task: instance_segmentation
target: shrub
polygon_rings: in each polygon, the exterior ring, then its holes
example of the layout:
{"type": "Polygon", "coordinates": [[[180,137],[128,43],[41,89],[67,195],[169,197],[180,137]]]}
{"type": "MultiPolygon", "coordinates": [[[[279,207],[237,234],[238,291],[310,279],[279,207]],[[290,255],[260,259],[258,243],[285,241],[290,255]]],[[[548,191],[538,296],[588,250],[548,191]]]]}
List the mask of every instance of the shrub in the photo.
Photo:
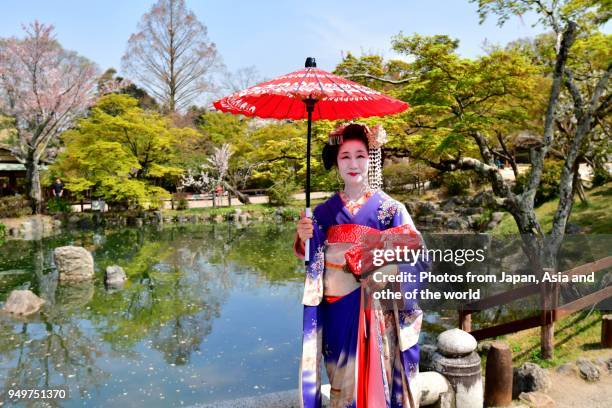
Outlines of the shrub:
{"type": "Polygon", "coordinates": [[[401,191],[405,190],[406,185],[416,186],[417,183],[421,184],[431,179],[436,176],[437,171],[426,165],[418,161],[413,161],[409,162],[403,161],[388,164],[383,167],[383,178],[385,190],[394,191],[401,191]]]}
{"type": "Polygon", "coordinates": [[[187,197],[187,193],[181,192],[174,193],[173,200],[175,202],[174,207],[177,210],[185,210],[189,208],[187,197]]]}
{"type": "Polygon", "coordinates": [[[276,181],[268,190],[269,203],[274,206],[284,206],[289,204],[292,199],[292,195],[299,189],[293,178],[286,178],[288,179],[276,181]]]}
{"type": "Polygon", "coordinates": [[[485,208],[483,212],[476,220],[475,225],[477,230],[480,231],[484,231],[486,227],[491,220],[493,209],[489,208],[485,208]]]}
{"type": "Polygon", "coordinates": [[[52,197],[47,203],[47,209],[50,214],[63,214],[72,212],[72,207],[67,201],[60,197],[52,197]]]}
{"type": "Polygon", "coordinates": [[[4,241],[6,234],[6,227],[4,224],[0,223],[0,245],[2,245],[4,241]]]}
{"type": "MultiPolygon", "coordinates": [[[[563,161],[549,159],[544,162],[540,184],[537,190],[534,202],[536,206],[538,206],[558,196],[559,182],[563,166],[563,161]]],[[[525,188],[531,174],[531,170],[519,175],[514,188],[515,193],[519,194],[525,191],[525,188]]]]}
{"type": "Polygon", "coordinates": [[[32,214],[31,205],[30,201],[22,195],[14,195],[0,198],[0,218],[5,218],[18,217],[32,214]]]}
{"type": "Polygon", "coordinates": [[[285,220],[291,221],[292,220],[298,220],[300,216],[300,212],[302,211],[300,208],[286,207],[281,210],[281,217],[285,220]]]}
{"type": "Polygon", "coordinates": [[[148,206],[148,210],[153,211],[155,211],[160,210],[164,208],[164,204],[163,197],[162,197],[156,196],[158,197],[153,197],[149,202],[148,206]]]}
{"type": "Polygon", "coordinates": [[[453,196],[465,194],[471,185],[471,175],[466,172],[459,172],[456,171],[452,172],[445,173],[441,175],[441,183],[446,189],[448,194],[453,196]]]}
{"type": "Polygon", "coordinates": [[[593,172],[592,184],[594,187],[599,186],[601,186],[607,183],[612,180],[612,178],[610,174],[606,168],[596,167],[593,172]]]}

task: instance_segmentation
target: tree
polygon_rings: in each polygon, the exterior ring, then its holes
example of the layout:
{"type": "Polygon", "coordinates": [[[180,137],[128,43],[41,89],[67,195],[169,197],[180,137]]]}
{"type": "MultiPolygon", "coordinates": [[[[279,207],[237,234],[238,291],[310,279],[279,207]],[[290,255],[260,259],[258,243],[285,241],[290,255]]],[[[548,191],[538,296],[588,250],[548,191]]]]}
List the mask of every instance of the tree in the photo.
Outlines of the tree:
{"type": "MultiPolygon", "coordinates": [[[[189,163],[187,167],[198,173],[200,165],[213,155],[216,148],[226,143],[230,145],[232,153],[225,179],[225,187],[242,201],[237,191],[246,188],[268,188],[275,184],[289,179],[299,186],[303,185],[306,174],[305,139],[305,123],[301,121],[284,121],[255,119],[219,112],[203,112],[194,120],[203,137],[196,143],[184,147],[182,157],[184,163],[189,163]]],[[[314,160],[311,164],[311,187],[316,188],[328,188],[337,186],[339,182],[335,174],[324,170],[321,160],[314,160]]],[[[322,147],[335,123],[328,121],[317,121],[313,126],[313,157],[320,157],[322,147]]]]}
{"type": "MultiPolygon", "coordinates": [[[[533,137],[529,146],[531,167],[524,190],[520,193],[514,192],[495,166],[495,157],[501,155],[512,160],[504,140],[496,135],[520,124],[512,109],[512,89],[495,79],[489,86],[480,80],[488,74],[503,74],[503,70],[490,71],[484,65],[473,76],[464,78],[461,74],[463,64],[446,50],[454,45],[441,36],[429,41],[409,41],[404,45],[396,41],[394,48],[399,46],[415,57],[410,77],[400,81],[382,80],[387,83],[404,84],[409,92],[402,96],[411,103],[414,109],[408,114],[421,121],[415,123],[422,133],[436,133],[444,129],[446,123],[430,119],[452,112],[450,124],[458,124],[442,138],[434,139],[421,152],[432,166],[443,171],[474,170],[490,182],[498,205],[511,213],[521,234],[524,250],[536,272],[542,274],[545,269],[558,270],[557,257],[572,206],[580,154],[594,129],[609,112],[611,96],[607,86],[612,66],[608,57],[601,68],[590,71],[588,78],[581,86],[572,63],[577,50],[574,45],[596,33],[598,27],[608,21],[610,14],[605,1],[567,0],[470,0],[478,3],[478,11],[483,21],[489,14],[497,15],[500,26],[513,15],[521,15],[528,11],[535,11],[543,24],[551,29],[556,40],[552,52],[540,54],[544,62],[542,72],[549,88],[548,95],[543,106],[543,121],[539,127],[542,137],[533,137]],[[550,234],[546,235],[534,211],[534,200],[542,179],[545,157],[554,153],[554,145],[558,135],[558,117],[560,102],[564,87],[571,102],[570,112],[576,125],[565,128],[565,145],[559,190],[559,201],[550,234]],[[471,87],[479,83],[474,92],[457,93],[459,85],[471,87]],[[431,153],[445,153],[448,157],[426,157],[431,153]],[[491,108],[499,114],[490,116],[491,108]],[[489,128],[482,126],[488,122],[493,126],[489,128]]],[[[553,324],[542,326],[542,358],[551,358],[553,324]]],[[[533,109],[521,109],[520,105],[514,109],[517,114],[538,111],[537,103],[533,109]]],[[[527,115],[525,125],[537,125],[536,115],[527,115]]],[[[488,61],[488,66],[498,64],[502,61],[499,57],[488,61]]],[[[516,68],[508,65],[509,73],[516,68]]]]}
{"type": "MultiPolygon", "coordinates": [[[[591,100],[598,80],[609,64],[612,45],[612,36],[599,32],[593,32],[586,35],[578,35],[572,47],[566,66],[566,71],[574,76],[576,87],[585,100],[591,100]]],[[[584,204],[588,204],[583,190],[582,181],[578,173],[578,169],[581,164],[585,163],[591,166],[597,174],[606,174],[605,163],[609,161],[611,149],[609,105],[604,104],[593,117],[592,126],[580,148],[574,164],[573,175],[574,173],[573,189],[578,195],[584,204]]],[[[549,151],[551,155],[558,159],[564,160],[570,150],[578,124],[575,104],[570,93],[563,89],[559,96],[554,117],[554,137],[549,151]]],[[[542,66],[546,76],[552,75],[556,41],[554,33],[545,33],[532,40],[523,40],[510,44],[509,47],[520,48],[536,62],[542,66]]]]}
{"type": "Polygon", "coordinates": [[[140,108],[136,99],[124,94],[110,94],[100,98],[97,104],[92,108],[90,116],[79,121],[78,126],[62,135],[66,148],[50,171],[64,175],[66,187],[73,192],[83,194],[88,190],[92,190],[92,196],[104,199],[112,203],[125,203],[143,207],[169,196],[168,191],[154,184],[166,177],[178,178],[184,170],[174,165],[178,141],[184,138],[194,137],[195,130],[172,127],[169,120],[156,113],[145,111],[140,108]]]}
{"type": "Polygon", "coordinates": [[[72,126],[76,118],[84,114],[95,98],[97,68],[92,63],[74,52],[63,49],[55,39],[53,33],[53,27],[35,22],[24,28],[25,39],[12,38],[0,40],[0,111],[14,118],[18,136],[18,143],[13,152],[18,160],[26,166],[26,175],[33,212],[37,214],[42,211],[42,200],[40,180],[40,162],[46,158],[49,147],[63,131],[72,126]]]}
{"type": "MultiPolygon", "coordinates": [[[[412,143],[413,150],[408,153],[424,160],[437,169],[443,171],[474,170],[489,181],[496,198],[495,203],[511,213],[522,236],[524,249],[535,272],[542,274],[545,269],[558,270],[557,258],[573,202],[580,156],[593,132],[606,133],[605,117],[609,113],[611,96],[607,86],[612,67],[606,47],[610,40],[602,40],[597,28],[609,20],[610,14],[605,1],[565,0],[519,0],[470,0],[478,3],[481,20],[494,13],[500,26],[512,16],[534,10],[540,17],[540,22],[553,30],[554,46],[549,49],[541,48],[533,61],[526,61],[520,50],[496,50],[475,62],[459,59],[454,52],[456,45],[447,36],[395,38],[394,50],[414,57],[402,79],[379,78],[383,83],[400,85],[399,96],[411,103],[413,109],[405,114],[410,124],[406,130],[406,135],[417,135],[417,143],[412,143]],[[516,175],[516,166],[504,136],[521,128],[539,129],[540,136],[532,137],[529,144],[531,169],[522,192],[515,192],[503,178],[495,165],[495,157],[502,157],[510,160],[516,175]],[[561,156],[563,161],[558,193],[559,201],[550,234],[546,235],[534,211],[534,200],[542,181],[544,162],[548,155],[561,156]],[[548,88],[545,100],[539,105],[542,83],[548,88]],[[581,70],[577,67],[579,59],[592,61],[581,70]],[[564,96],[568,99],[567,110],[559,110],[564,96]],[[564,126],[564,119],[570,119],[571,126],[564,126]],[[588,47],[590,52],[581,52],[581,47],[588,47]],[[529,101],[530,89],[535,98],[529,101]],[[564,140],[559,144],[561,132],[564,140]]],[[[542,327],[542,357],[552,358],[552,323],[542,327]]],[[[362,71],[354,76],[372,79],[376,76],[362,71]]]]}
{"type": "MultiPolygon", "coordinates": [[[[580,154],[600,119],[609,113],[612,96],[607,87],[612,67],[608,56],[600,66],[591,66],[587,76],[582,75],[585,82],[580,87],[575,57],[581,54],[580,49],[591,35],[599,35],[598,27],[606,23],[611,16],[605,1],[566,0],[560,1],[523,0],[519,1],[470,0],[478,3],[481,22],[490,14],[496,15],[501,26],[512,15],[522,14],[526,11],[535,11],[540,17],[540,22],[552,30],[556,39],[552,60],[549,61],[551,81],[550,92],[545,114],[541,141],[531,148],[531,170],[525,191],[517,195],[508,192],[500,195],[511,212],[529,249],[529,253],[538,270],[544,268],[557,269],[556,258],[562,242],[572,206],[580,154]],[[571,112],[576,126],[561,129],[565,132],[565,147],[563,165],[559,187],[559,201],[549,236],[545,237],[533,210],[535,195],[541,180],[544,161],[557,139],[558,117],[563,88],[565,88],[572,105],[571,112]]],[[[542,349],[544,358],[552,358],[552,349],[542,349]]]]}
{"type": "Polygon", "coordinates": [[[186,9],[184,0],[159,0],[142,18],[138,27],[140,31],[130,36],[125,54],[122,59],[123,69],[160,102],[165,110],[172,112],[186,108],[190,103],[204,92],[211,90],[212,84],[207,76],[220,64],[215,44],[209,41],[206,28],[196,17],[193,12],[186,9]]]}
{"type": "MultiPolygon", "coordinates": [[[[378,119],[384,123],[390,138],[384,149],[387,156],[403,157],[407,156],[423,161],[440,170],[445,169],[447,164],[458,161],[475,164],[472,158],[478,156],[478,142],[482,140],[497,147],[490,154],[505,158],[509,151],[507,135],[519,129],[532,128],[537,124],[532,118],[540,116],[542,110],[541,83],[538,67],[519,51],[491,49],[489,54],[475,59],[462,58],[457,53],[458,41],[444,35],[428,36],[399,34],[393,40],[394,51],[412,58],[413,62],[390,61],[386,63],[368,64],[361,63],[350,56],[339,65],[346,76],[353,77],[362,82],[375,80],[385,87],[385,92],[410,102],[412,108],[400,115],[378,119]]],[[[367,56],[368,61],[374,61],[373,56],[367,56]]]]}
{"type": "Polygon", "coordinates": [[[98,91],[100,94],[119,93],[125,94],[136,98],[139,102],[140,107],[146,110],[159,110],[159,106],[155,100],[143,89],[139,87],[127,79],[117,75],[117,71],[113,68],[109,68],[102,74],[98,80],[98,91]]]}
{"type": "Polygon", "coordinates": [[[256,66],[248,66],[239,69],[232,73],[228,72],[224,72],[224,87],[230,93],[238,92],[264,81],[259,75],[256,66]]]}

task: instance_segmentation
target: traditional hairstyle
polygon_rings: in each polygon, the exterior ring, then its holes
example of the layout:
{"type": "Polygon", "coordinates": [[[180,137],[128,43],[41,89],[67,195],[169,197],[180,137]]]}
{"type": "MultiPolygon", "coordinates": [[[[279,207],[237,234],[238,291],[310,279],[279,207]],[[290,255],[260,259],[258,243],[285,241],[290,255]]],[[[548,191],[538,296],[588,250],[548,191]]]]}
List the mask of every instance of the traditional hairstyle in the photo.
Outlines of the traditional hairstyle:
{"type": "Polygon", "coordinates": [[[348,140],[358,140],[364,143],[368,151],[369,149],[369,141],[367,136],[365,127],[359,124],[351,123],[344,127],[339,134],[330,133],[330,140],[335,137],[334,142],[328,143],[323,147],[322,156],[325,169],[330,170],[333,166],[337,165],[337,158],[341,144],[348,140]]]}
{"type": "Polygon", "coordinates": [[[323,162],[325,169],[330,170],[336,163],[340,145],[348,140],[358,140],[362,141],[368,150],[370,163],[368,174],[368,182],[370,187],[376,189],[382,187],[382,151],[381,147],[387,140],[385,131],[381,125],[377,125],[370,129],[366,124],[354,123],[351,122],[340,125],[329,134],[329,141],[324,147],[322,153],[323,162]]]}

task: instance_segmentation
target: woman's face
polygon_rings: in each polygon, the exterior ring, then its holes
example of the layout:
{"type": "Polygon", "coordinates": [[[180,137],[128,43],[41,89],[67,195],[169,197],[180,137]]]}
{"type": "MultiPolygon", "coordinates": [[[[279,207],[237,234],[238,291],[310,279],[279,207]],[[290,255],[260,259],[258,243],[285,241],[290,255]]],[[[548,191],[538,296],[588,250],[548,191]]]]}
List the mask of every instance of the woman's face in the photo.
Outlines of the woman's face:
{"type": "Polygon", "coordinates": [[[346,185],[358,185],[366,183],[369,164],[368,152],[365,144],[359,140],[348,140],[341,144],[338,152],[337,161],[339,172],[346,185]]]}

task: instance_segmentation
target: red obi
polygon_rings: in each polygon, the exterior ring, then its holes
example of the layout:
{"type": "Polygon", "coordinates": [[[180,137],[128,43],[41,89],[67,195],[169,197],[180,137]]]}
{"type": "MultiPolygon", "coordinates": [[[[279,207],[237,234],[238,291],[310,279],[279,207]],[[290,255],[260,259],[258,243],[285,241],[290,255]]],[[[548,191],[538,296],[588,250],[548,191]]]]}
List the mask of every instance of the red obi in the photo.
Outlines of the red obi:
{"type": "Polygon", "coordinates": [[[422,247],[420,234],[412,227],[406,224],[381,231],[372,227],[356,224],[341,224],[330,227],[327,232],[327,241],[330,243],[351,243],[356,244],[345,252],[345,259],[351,272],[357,276],[362,276],[382,266],[383,265],[374,265],[374,255],[373,251],[376,249],[391,249],[408,247],[408,249],[415,250],[422,247]]]}

